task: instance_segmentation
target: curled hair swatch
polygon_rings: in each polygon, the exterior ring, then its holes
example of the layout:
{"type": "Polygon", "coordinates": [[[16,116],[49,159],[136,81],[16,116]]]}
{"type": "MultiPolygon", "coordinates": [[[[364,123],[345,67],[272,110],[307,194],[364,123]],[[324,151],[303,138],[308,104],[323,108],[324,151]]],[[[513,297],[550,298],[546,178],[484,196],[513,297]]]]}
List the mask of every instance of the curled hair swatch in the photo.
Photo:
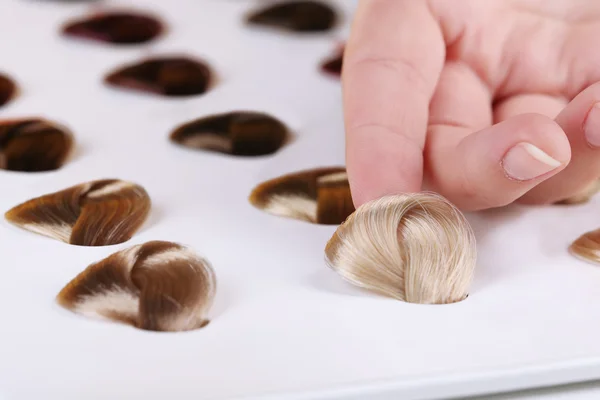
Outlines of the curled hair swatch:
{"type": "Polygon", "coordinates": [[[88,267],[64,287],[57,296],[57,302],[66,309],[81,315],[128,324],[143,330],[176,332],[198,329],[207,325],[209,321],[206,314],[210,311],[216,290],[216,277],[211,265],[188,248],[178,244],[164,241],[152,241],[122,250],[88,267]]]}
{"type": "Polygon", "coordinates": [[[326,245],[325,254],[328,265],[350,283],[379,294],[410,303],[433,304],[457,303],[467,297],[476,263],[476,241],[471,227],[458,209],[440,195],[425,193],[417,193],[383,197],[362,205],[339,227],[326,245]]]}
{"type": "Polygon", "coordinates": [[[17,89],[16,85],[12,79],[5,75],[0,74],[0,107],[6,104],[13,98],[15,94],[17,89]]]}
{"type": "Polygon", "coordinates": [[[337,19],[337,15],[334,9],[322,2],[309,0],[296,0],[277,3],[251,13],[247,18],[247,22],[252,25],[264,26],[271,28],[294,32],[321,32],[330,30],[335,26],[337,19]]]}
{"type": "Polygon", "coordinates": [[[574,256],[580,259],[596,264],[600,264],[600,229],[595,229],[597,230],[589,231],[582,235],[571,244],[568,251],[574,256]]]}
{"type": "Polygon", "coordinates": [[[74,142],[72,133],[65,127],[43,119],[20,119],[0,121],[0,169],[25,172],[40,172],[56,170],[62,166],[70,153],[74,142]]]}
{"type": "Polygon", "coordinates": [[[214,115],[194,120],[180,126],[171,133],[170,138],[174,142],[190,148],[212,151],[239,156],[259,156],[275,153],[284,143],[288,135],[288,129],[281,121],[265,113],[244,111],[238,111],[214,115]]]}
{"type": "Polygon", "coordinates": [[[160,57],[143,60],[137,63],[126,65],[108,74],[104,79],[106,84],[118,88],[170,97],[190,96],[203,94],[209,89],[212,74],[209,66],[204,62],[184,57],[160,57]]]}
{"type": "Polygon", "coordinates": [[[30,200],[11,209],[5,214],[5,218],[13,224],[27,230],[71,244],[85,246],[101,246],[118,244],[129,240],[142,225],[148,216],[151,206],[150,198],[144,188],[134,183],[113,179],[107,179],[88,182],[30,200]]]}
{"type": "Polygon", "coordinates": [[[63,27],[62,32],[65,36],[69,36],[92,41],[124,45],[127,44],[137,44],[149,42],[161,34],[163,30],[161,22],[153,16],[140,13],[116,11],[114,12],[98,13],[88,17],[70,22],[63,27]]]}
{"type": "Polygon", "coordinates": [[[341,46],[337,51],[337,53],[323,61],[321,64],[321,70],[326,73],[337,77],[341,76],[343,65],[344,47],[346,46],[341,46]]]}
{"type": "Polygon", "coordinates": [[[345,168],[341,167],[332,167],[307,170],[282,176],[263,183],[256,187],[252,192],[249,199],[252,205],[270,214],[301,220],[317,224],[333,225],[342,223],[354,210],[349,184],[345,168]]]}
{"type": "Polygon", "coordinates": [[[600,180],[596,180],[593,182],[580,193],[570,197],[557,202],[554,204],[561,205],[572,205],[583,204],[589,202],[593,196],[597,194],[600,190],[600,180]]]}

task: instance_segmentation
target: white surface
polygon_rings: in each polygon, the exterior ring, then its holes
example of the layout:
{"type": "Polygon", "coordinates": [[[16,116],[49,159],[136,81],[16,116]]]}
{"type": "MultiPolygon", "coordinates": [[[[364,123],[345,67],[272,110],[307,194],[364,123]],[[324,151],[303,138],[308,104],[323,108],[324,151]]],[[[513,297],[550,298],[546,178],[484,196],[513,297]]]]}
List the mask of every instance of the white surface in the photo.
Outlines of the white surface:
{"type": "MultiPolygon", "coordinates": [[[[570,257],[565,248],[582,232],[599,227],[600,197],[587,205],[572,207],[515,208],[469,216],[478,235],[480,257],[473,289],[467,301],[447,306],[411,305],[357,291],[324,266],[323,247],[336,228],[269,216],[250,206],[246,199],[252,188],[264,180],[304,168],[344,164],[340,82],[318,73],[318,65],[346,35],[347,26],[332,34],[300,37],[244,28],[241,17],[257,3],[248,1],[139,0],[117,4],[151,4],[173,26],[169,34],[155,44],[121,49],[64,40],[56,33],[61,22],[82,14],[89,6],[15,0],[0,0],[0,68],[14,76],[23,88],[20,98],[0,111],[0,118],[39,115],[67,124],[76,134],[77,150],[67,166],[55,173],[28,174],[0,171],[0,208],[3,212],[24,200],[91,179],[114,177],[133,180],[148,189],[154,204],[149,222],[129,243],[97,249],[71,246],[0,223],[0,399],[215,399],[243,398],[303,399],[314,398],[377,399],[387,395],[409,400],[459,396],[600,378],[600,269],[570,257]],[[203,330],[178,334],[144,332],[125,326],[89,320],[60,309],[53,301],[59,290],[86,266],[122,248],[156,239],[176,241],[189,245],[212,262],[218,277],[218,291],[211,324],[203,330]],[[177,124],[214,112],[228,111],[238,108],[264,110],[283,119],[296,133],[295,141],[274,156],[257,159],[234,158],[182,149],[169,143],[168,134],[177,124]],[[207,59],[218,73],[219,82],[209,94],[184,100],[168,99],[116,91],[102,86],[101,77],[112,68],[146,55],[185,52],[207,59]]],[[[337,2],[349,10],[354,2],[341,0],[337,2]]]]}

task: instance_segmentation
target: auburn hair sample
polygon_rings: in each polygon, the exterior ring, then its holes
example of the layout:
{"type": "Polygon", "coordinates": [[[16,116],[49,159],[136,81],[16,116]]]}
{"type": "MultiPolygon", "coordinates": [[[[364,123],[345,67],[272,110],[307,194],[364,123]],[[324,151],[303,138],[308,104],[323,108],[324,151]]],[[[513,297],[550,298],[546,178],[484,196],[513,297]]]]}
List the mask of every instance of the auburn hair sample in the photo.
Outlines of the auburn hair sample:
{"type": "Polygon", "coordinates": [[[306,170],[282,176],[265,182],[257,186],[252,192],[249,198],[250,203],[256,207],[270,214],[304,221],[317,224],[334,225],[339,224],[345,220],[355,209],[352,201],[350,189],[345,168],[341,167],[330,167],[306,170]]]}
{"type": "Polygon", "coordinates": [[[321,64],[321,70],[328,74],[336,77],[340,77],[342,72],[343,64],[344,50],[345,46],[340,46],[336,53],[330,57],[324,60],[321,64]]]}
{"type": "Polygon", "coordinates": [[[72,133],[65,127],[43,119],[17,119],[0,121],[0,169],[24,172],[42,172],[56,170],[62,166],[70,153],[74,142],[72,133]]]}
{"type": "Polygon", "coordinates": [[[102,42],[121,45],[138,44],[149,42],[154,39],[162,33],[164,28],[161,22],[153,16],[138,12],[113,11],[98,13],[69,22],[63,26],[62,31],[63,35],[91,41],[102,42]]]}
{"type": "Polygon", "coordinates": [[[187,147],[239,156],[259,156],[273,154],[283,145],[288,135],[288,129],[281,121],[265,113],[245,111],[237,111],[208,116],[188,122],[175,129],[170,136],[171,141],[187,147]]]}
{"type": "Polygon", "coordinates": [[[0,107],[8,103],[14,96],[17,90],[17,87],[13,80],[6,75],[0,74],[0,107]]]}
{"type": "Polygon", "coordinates": [[[312,32],[322,32],[327,31],[333,28],[337,21],[337,13],[333,8],[322,2],[311,0],[292,0],[269,5],[250,14],[247,18],[247,23],[251,24],[284,31],[309,33],[312,32]]]}
{"type": "Polygon", "coordinates": [[[161,241],[151,241],[116,252],[104,259],[89,266],[65,286],[57,296],[57,302],[63,307],[77,314],[131,325],[142,330],[173,332],[194,330],[206,326],[209,322],[207,315],[212,305],[216,290],[216,279],[214,271],[208,261],[200,257],[188,248],[176,243],[161,241]]]}
{"type": "Polygon", "coordinates": [[[101,246],[119,244],[128,241],[145,221],[151,208],[151,200],[144,188],[134,183],[113,179],[105,179],[80,184],[60,191],[35,198],[17,206],[6,212],[5,217],[9,222],[24,229],[74,245],[87,246],[101,246]]]}
{"type": "Polygon", "coordinates": [[[442,196],[429,193],[416,193],[383,197],[360,206],[336,231],[325,247],[326,263],[347,281],[357,286],[379,294],[410,303],[431,304],[444,304],[457,302],[467,298],[476,263],[476,242],[474,234],[468,222],[460,211],[442,196]]]}

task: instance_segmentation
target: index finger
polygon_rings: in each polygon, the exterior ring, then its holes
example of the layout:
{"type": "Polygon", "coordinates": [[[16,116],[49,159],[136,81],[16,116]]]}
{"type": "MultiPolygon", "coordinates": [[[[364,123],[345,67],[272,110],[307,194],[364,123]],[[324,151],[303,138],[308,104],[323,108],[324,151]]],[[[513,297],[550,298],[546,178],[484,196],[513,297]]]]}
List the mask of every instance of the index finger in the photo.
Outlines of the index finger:
{"type": "Polygon", "coordinates": [[[346,163],[354,202],[356,206],[384,195],[405,192],[415,192],[421,189],[423,169],[423,149],[426,136],[429,104],[444,63],[445,47],[443,36],[437,21],[430,11],[425,0],[360,0],[350,36],[345,51],[342,73],[346,138],[346,163]]]}

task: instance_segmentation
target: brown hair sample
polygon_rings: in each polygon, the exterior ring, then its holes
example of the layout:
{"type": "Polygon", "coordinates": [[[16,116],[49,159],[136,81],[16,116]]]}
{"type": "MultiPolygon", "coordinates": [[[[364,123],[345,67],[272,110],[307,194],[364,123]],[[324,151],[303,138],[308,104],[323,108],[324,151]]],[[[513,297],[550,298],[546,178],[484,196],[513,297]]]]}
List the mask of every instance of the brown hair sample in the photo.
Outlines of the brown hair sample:
{"type": "Polygon", "coordinates": [[[106,179],[84,183],[30,200],[11,209],[5,214],[5,218],[11,223],[24,229],[74,245],[89,246],[101,246],[118,244],[129,240],[142,225],[148,216],[151,206],[150,198],[144,188],[134,183],[113,179],[106,179]]]}
{"type": "Polygon", "coordinates": [[[597,230],[589,231],[582,235],[571,244],[568,251],[574,256],[580,259],[596,264],[600,264],[600,229],[595,229],[597,230]]]}
{"type": "Polygon", "coordinates": [[[124,45],[145,43],[151,41],[163,32],[163,26],[157,18],[137,12],[114,11],[112,12],[98,13],[85,18],[76,20],[68,23],[62,28],[62,33],[65,35],[93,41],[124,45]]]}
{"type": "Polygon", "coordinates": [[[137,245],[117,252],[102,260],[91,265],[66,285],[57,296],[57,302],[63,307],[77,314],[125,323],[144,330],[174,332],[198,329],[208,325],[207,313],[212,305],[216,289],[216,277],[210,264],[189,249],[179,244],[162,241],[151,241],[141,245],[137,245]]]}
{"type": "Polygon", "coordinates": [[[596,180],[593,182],[580,193],[570,197],[557,202],[554,204],[561,205],[574,205],[586,203],[590,201],[590,199],[600,191],[600,180],[596,180]]]}
{"type": "Polygon", "coordinates": [[[41,172],[59,169],[69,155],[73,145],[73,135],[67,128],[43,119],[0,120],[0,169],[25,172],[41,172]]]}
{"type": "Polygon", "coordinates": [[[311,223],[333,225],[342,223],[354,210],[345,168],[341,167],[331,167],[307,170],[285,175],[265,182],[257,186],[252,192],[249,198],[250,203],[261,210],[274,215],[306,221],[311,223]]]}
{"type": "Polygon", "coordinates": [[[210,86],[212,73],[208,65],[201,61],[183,57],[162,57],[146,59],[136,63],[127,65],[116,70],[107,75],[104,80],[106,84],[119,88],[171,97],[199,95],[205,93],[210,86]]]}
{"type": "Polygon", "coordinates": [[[0,74],[0,107],[8,103],[14,96],[17,90],[16,85],[12,79],[5,75],[0,74]]]}
{"type": "Polygon", "coordinates": [[[299,0],[295,1],[288,1],[268,6],[252,13],[247,18],[247,23],[251,24],[295,32],[322,32],[327,31],[333,28],[337,21],[337,15],[334,9],[322,2],[307,0],[299,0]]]}
{"type": "Polygon", "coordinates": [[[465,218],[456,207],[439,195],[426,193],[418,193],[383,197],[360,206],[337,230],[327,244],[325,250],[327,264],[348,282],[376,293],[406,302],[426,304],[442,304],[458,302],[467,297],[476,262],[476,245],[474,233],[465,218]]]}
{"type": "Polygon", "coordinates": [[[341,46],[337,51],[337,53],[331,57],[325,60],[321,64],[321,70],[326,73],[337,77],[341,76],[343,66],[343,62],[344,50],[345,46],[341,46]]]}
{"type": "Polygon", "coordinates": [[[288,134],[288,129],[281,121],[265,113],[244,111],[236,111],[200,118],[184,124],[174,130],[169,137],[172,141],[187,147],[212,151],[239,156],[255,156],[268,155],[276,152],[284,143],[288,134]]]}

